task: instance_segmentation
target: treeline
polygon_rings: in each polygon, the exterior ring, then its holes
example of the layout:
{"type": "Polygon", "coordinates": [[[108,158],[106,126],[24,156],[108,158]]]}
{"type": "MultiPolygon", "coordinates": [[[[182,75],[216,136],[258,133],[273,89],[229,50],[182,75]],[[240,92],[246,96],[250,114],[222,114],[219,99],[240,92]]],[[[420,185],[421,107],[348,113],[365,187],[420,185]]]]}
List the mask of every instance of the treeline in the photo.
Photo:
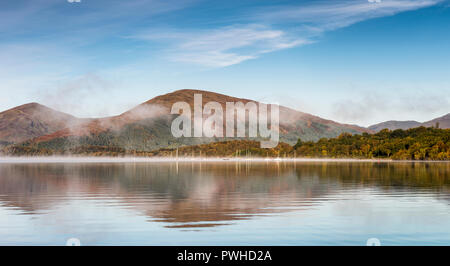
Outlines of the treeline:
{"type": "Polygon", "coordinates": [[[364,133],[360,135],[341,134],[338,138],[322,139],[316,142],[302,142],[300,139],[293,149],[300,155],[308,157],[355,158],[386,158],[398,160],[450,160],[450,129],[446,129],[418,127],[406,130],[392,130],[385,129],[375,134],[370,134],[364,133]]]}
{"type": "Polygon", "coordinates": [[[348,133],[344,133],[336,138],[322,139],[316,142],[310,141],[304,142],[299,139],[297,143],[293,146],[281,142],[277,147],[270,149],[266,149],[260,148],[260,143],[256,141],[242,140],[226,141],[200,145],[181,147],[177,149],[161,149],[152,153],[156,156],[177,156],[234,157],[284,157],[291,158],[295,157],[324,158],[386,159],[403,160],[450,160],[450,129],[428,128],[421,127],[405,130],[398,129],[393,131],[386,129],[374,134],[365,133],[352,135],[348,133]]]}
{"type": "Polygon", "coordinates": [[[1,141],[0,139],[0,148],[5,147],[9,145],[12,145],[13,143],[5,141],[1,141]]]}
{"type": "Polygon", "coordinates": [[[266,149],[260,147],[260,142],[247,140],[235,140],[229,141],[217,142],[206,144],[169,149],[161,149],[154,152],[155,156],[174,157],[174,156],[183,157],[273,157],[286,156],[292,153],[293,147],[286,143],[279,143],[276,148],[266,149]]]}
{"type": "Polygon", "coordinates": [[[247,140],[234,140],[232,141],[216,142],[207,144],[184,146],[177,148],[166,148],[149,151],[144,151],[132,149],[128,149],[114,146],[91,145],[81,144],[77,146],[66,146],[66,148],[51,149],[47,146],[43,147],[38,145],[12,145],[2,150],[4,154],[12,156],[53,156],[57,155],[64,156],[74,155],[79,156],[110,156],[114,157],[121,156],[158,157],[249,157],[278,157],[287,156],[292,153],[293,149],[289,144],[281,143],[276,147],[271,149],[260,148],[260,142],[247,140]]]}
{"type": "Polygon", "coordinates": [[[363,133],[362,135],[352,135],[348,133],[344,133],[337,137],[328,139],[324,138],[316,142],[311,141],[303,142],[300,138],[294,146],[281,142],[277,147],[270,149],[260,148],[260,142],[247,140],[235,140],[188,146],[184,146],[177,148],[164,148],[151,151],[146,151],[109,145],[94,145],[80,142],[76,145],[61,145],[67,143],[52,143],[56,148],[49,145],[26,145],[22,144],[9,146],[3,149],[3,153],[7,155],[22,156],[78,155],[83,156],[140,156],[151,157],[155,156],[166,157],[279,157],[291,158],[295,157],[318,158],[347,158],[370,159],[375,158],[401,160],[450,160],[450,129],[444,129],[419,127],[407,130],[400,129],[392,131],[386,129],[374,134],[363,133]]]}
{"type": "Polygon", "coordinates": [[[150,157],[155,155],[151,152],[139,151],[117,147],[106,146],[88,145],[83,145],[75,147],[71,147],[66,149],[57,149],[57,150],[33,146],[23,146],[20,145],[16,146],[11,146],[3,149],[3,154],[11,156],[97,156],[120,157],[129,156],[146,157],[150,157]]]}

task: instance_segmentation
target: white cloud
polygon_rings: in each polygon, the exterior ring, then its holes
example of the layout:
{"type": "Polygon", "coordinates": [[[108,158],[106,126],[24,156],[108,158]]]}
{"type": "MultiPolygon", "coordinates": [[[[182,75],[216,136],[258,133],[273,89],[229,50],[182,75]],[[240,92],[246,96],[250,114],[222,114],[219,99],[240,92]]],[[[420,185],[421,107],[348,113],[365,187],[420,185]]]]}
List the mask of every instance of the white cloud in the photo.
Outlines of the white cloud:
{"type": "Polygon", "coordinates": [[[206,66],[211,67],[224,67],[240,63],[244,61],[257,58],[257,56],[247,55],[241,55],[234,53],[228,53],[220,51],[198,51],[189,53],[174,55],[172,60],[180,62],[192,63],[206,66]]]}
{"type": "Polygon", "coordinates": [[[113,110],[106,110],[109,108],[114,109],[118,109],[117,106],[110,106],[108,105],[110,98],[117,90],[118,85],[116,81],[109,80],[95,73],[88,73],[72,79],[65,79],[55,82],[56,86],[51,86],[47,88],[36,91],[34,98],[39,100],[42,103],[57,110],[83,117],[93,117],[111,114],[113,110]],[[99,105],[94,112],[88,107],[99,105]]]}
{"type": "Polygon", "coordinates": [[[134,38],[149,40],[159,40],[163,39],[172,41],[173,45],[170,50],[170,57],[172,61],[192,63],[212,67],[224,67],[240,63],[244,61],[257,58],[262,54],[293,47],[308,43],[308,40],[290,36],[286,32],[279,30],[275,30],[261,25],[252,24],[248,25],[237,25],[210,30],[190,32],[165,31],[165,33],[150,32],[138,34],[134,38]]]}
{"type": "Polygon", "coordinates": [[[377,92],[367,92],[362,95],[354,95],[354,98],[338,100],[331,106],[332,113],[331,118],[346,123],[355,123],[366,126],[388,120],[416,120],[423,122],[443,115],[448,113],[448,107],[450,104],[450,98],[448,94],[428,91],[416,92],[413,96],[408,92],[397,92],[393,90],[390,94],[384,94],[377,92]]]}
{"type": "Polygon", "coordinates": [[[327,31],[333,30],[351,25],[355,23],[369,19],[393,15],[401,12],[419,9],[437,4],[445,0],[372,0],[368,1],[360,0],[346,0],[342,1],[315,1],[309,4],[303,4],[292,6],[270,7],[254,12],[250,19],[251,23],[205,30],[182,31],[166,29],[157,31],[142,32],[132,37],[150,41],[166,41],[169,45],[169,57],[172,61],[189,63],[212,67],[224,67],[240,63],[244,61],[257,58],[263,54],[275,51],[294,47],[314,42],[316,37],[327,31]]]}
{"type": "Polygon", "coordinates": [[[286,6],[261,11],[256,15],[256,19],[270,21],[274,23],[296,23],[301,26],[305,24],[319,32],[345,27],[358,22],[374,18],[394,15],[401,12],[410,11],[435,5],[445,0],[389,0],[377,1],[346,0],[342,1],[318,1],[308,5],[286,6]]]}

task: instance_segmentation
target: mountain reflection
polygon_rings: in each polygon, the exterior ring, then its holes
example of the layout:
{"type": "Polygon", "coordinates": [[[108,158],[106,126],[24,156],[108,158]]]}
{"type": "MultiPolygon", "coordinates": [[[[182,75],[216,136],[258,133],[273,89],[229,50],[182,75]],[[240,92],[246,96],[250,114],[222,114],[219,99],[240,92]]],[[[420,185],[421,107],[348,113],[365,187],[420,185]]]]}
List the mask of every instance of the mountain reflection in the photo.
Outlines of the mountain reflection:
{"type": "Polygon", "coordinates": [[[104,201],[104,204],[115,204],[120,207],[130,209],[146,216],[149,221],[164,222],[168,228],[187,228],[212,227],[232,223],[237,220],[249,219],[255,216],[313,208],[324,201],[332,200],[341,193],[350,193],[355,189],[370,189],[380,191],[397,191],[399,195],[412,191],[421,191],[430,193],[438,199],[449,202],[450,163],[414,163],[320,162],[287,163],[283,162],[253,163],[240,162],[206,163],[194,162],[192,163],[144,163],[26,164],[0,164],[0,205],[21,210],[23,214],[44,213],[75,199],[104,201]]]}

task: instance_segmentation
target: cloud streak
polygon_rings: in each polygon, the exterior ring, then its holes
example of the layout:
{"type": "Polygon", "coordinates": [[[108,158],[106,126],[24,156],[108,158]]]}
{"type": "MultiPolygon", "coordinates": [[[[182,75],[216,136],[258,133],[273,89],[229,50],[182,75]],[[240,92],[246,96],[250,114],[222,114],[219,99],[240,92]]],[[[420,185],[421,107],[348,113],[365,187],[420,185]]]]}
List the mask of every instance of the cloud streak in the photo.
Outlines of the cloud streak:
{"type": "Polygon", "coordinates": [[[106,29],[105,25],[114,25],[115,30],[122,29],[129,24],[143,19],[183,9],[198,0],[101,0],[91,1],[87,0],[79,3],[71,3],[66,0],[18,0],[16,1],[1,1],[0,7],[0,33],[4,28],[5,32],[12,33],[18,32],[22,34],[28,34],[36,29],[41,30],[44,28],[51,34],[60,33],[67,33],[70,31],[82,32],[83,29],[96,28],[106,29]],[[126,19],[127,23],[118,23],[125,21],[126,19]]]}
{"type": "Polygon", "coordinates": [[[269,10],[262,10],[258,12],[255,18],[261,20],[267,20],[273,23],[295,23],[299,26],[307,26],[309,29],[321,32],[345,27],[365,20],[394,15],[401,12],[410,11],[428,7],[444,2],[444,0],[385,0],[378,2],[373,2],[357,0],[346,0],[342,1],[316,1],[312,4],[293,6],[288,6],[273,8],[269,10]]]}
{"type": "Polygon", "coordinates": [[[224,67],[240,63],[244,61],[257,58],[262,54],[293,47],[308,43],[310,41],[291,36],[280,30],[275,30],[261,25],[252,24],[248,25],[236,25],[215,29],[192,32],[168,30],[164,30],[164,33],[152,32],[141,33],[132,37],[139,39],[151,41],[163,40],[174,43],[170,50],[170,54],[169,58],[173,61],[178,62],[192,63],[210,67],[224,67]]]}
{"type": "Polygon", "coordinates": [[[237,14],[231,15],[237,19],[231,25],[205,28],[181,29],[150,26],[138,29],[136,33],[129,33],[130,26],[137,22],[162,14],[170,14],[189,7],[194,10],[197,0],[132,0],[128,1],[118,0],[83,2],[74,5],[65,1],[45,0],[0,3],[0,25],[7,25],[7,29],[0,26],[0,32],[6,29],[5,40],[10,36],[29,34],[38,28],[45,28],[47,32],[41,32],[42,39],[46,40],[46,34],[51,34],[53,40],[60,43],[69,43],[73,46],[83,47],[101,40],[107,36],[127,36],[152,42],[162,42],[166,48],[162,50],[171,61],[211,67],[226,67],[259,57],[264,54],[316,42],[317,37],[325,32],[348,26],[369,19],[393,15],[398,13],[436,5],[445,0],[387,0],[372,2],[362,0],[320,1],[302,2],[296,5],[282,6],[250,7],[243,12],[247,15],[237,14]],[[68,8],[76,12],[76,16],[63,11],[68,8]],[[121,23],[125,18],[127,23],[121,23]],[[29,17],[28,21],[22,18],[29,17]]]}
{"type": "Polygon", "coordinates": [[[343,1],[315,1],[311,3],[292,6],[281,6],[249,11],[252,15],[247,23],[211,29],[191,31],[171,29],[164,29],[159,32],[152,30],[135,34],[133,38],[150,41],[166,41],[170,47],[167,51],[171,60],[177,62],[191,63],[208,67],[224,67],[240,63],[251,59],[255,59],[266,53],[287,49],[315,42],[317,37],[325,32],[349,26],[362,21],[375,18],[394,15],[401,12],[409,11],[431,6],[443,2],[443,0],[388,0],[372,2],[360,0],[343,1]]]}

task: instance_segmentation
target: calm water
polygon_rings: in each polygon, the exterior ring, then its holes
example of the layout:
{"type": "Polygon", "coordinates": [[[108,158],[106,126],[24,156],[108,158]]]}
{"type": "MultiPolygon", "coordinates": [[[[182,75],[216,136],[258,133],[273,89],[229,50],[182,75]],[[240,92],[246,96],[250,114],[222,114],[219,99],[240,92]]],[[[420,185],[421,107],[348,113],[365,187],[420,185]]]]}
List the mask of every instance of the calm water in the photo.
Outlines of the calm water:
{"type": "Polygon", "coordinates": [[[368,238],[376,237],[385,245],[450,245],[450,163],[382,163],[360,162],[266,162],[257,163],[233,162],[183,163],[167,162],[158,163],[0,163],[0,245],[65,245],[68,238],[78,238],[83,245],[365,245],[368,238]]]}

